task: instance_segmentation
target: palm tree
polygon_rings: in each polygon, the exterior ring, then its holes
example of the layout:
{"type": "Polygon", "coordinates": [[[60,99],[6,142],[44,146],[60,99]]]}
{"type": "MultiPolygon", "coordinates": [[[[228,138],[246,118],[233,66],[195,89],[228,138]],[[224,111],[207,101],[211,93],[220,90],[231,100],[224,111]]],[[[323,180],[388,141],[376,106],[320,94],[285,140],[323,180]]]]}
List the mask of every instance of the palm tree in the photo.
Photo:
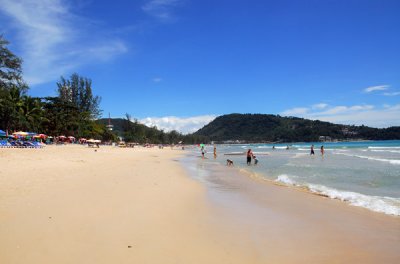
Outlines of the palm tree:
{"type": "Polygon", "coordinates": [[[22,103],[18,110],[19,110],[19,119],[20,125],[22,129],[32,131],[39,132],[42,123],[44,119],[44,111],[41,102],[39,98],[35,98],[28,96],[23,96],[21,102],[22,100],[22,103]]]}

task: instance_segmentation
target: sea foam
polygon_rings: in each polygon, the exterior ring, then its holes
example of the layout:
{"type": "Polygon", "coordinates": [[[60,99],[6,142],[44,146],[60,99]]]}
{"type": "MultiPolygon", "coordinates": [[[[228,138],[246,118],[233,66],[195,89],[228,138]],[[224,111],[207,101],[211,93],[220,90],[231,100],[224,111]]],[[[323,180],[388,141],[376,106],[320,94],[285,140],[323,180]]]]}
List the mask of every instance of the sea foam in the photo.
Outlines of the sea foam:
{"type": "Polygon", "coordinates": [[[377,146],[369,146],[368,149],[400,149],[400,147],[396,146],[381,146],[383,147],[377,146]]]}
{"type": "Polygon", "coordinates": [[[385,197],[377,196],[371,196],[358,193],[354,192],[338,190],[336,189],[327,187],[323,185],[311,184],[302,184],[298,183],[293,179],[297,176],[290,176],[286,174],[281,174],[283,175],[279,175],[275,182],[283,183],[283,184],[288,186],[303,187],[307,188],[310,192],[314,193],[328,197],[332,199],[337,199],[348,203],[351,205],[361,207],[377,212],[385,213],[386,214],[400,216],[400,198],[385,197]]]}
{"type": "Polygon", "coordinates": [[[352,205],[369,209],[376,212],[381,212],[387,214],[399,216],[400,214],[400,199],[390,197],[370,196],[354,192],[344,191],[339,190],[321,185],[314,185],[310,184],[309,187],[310,191],[316,193],[321,194],[333,199],[338,199],[346,202],[352,205]]]}
{"type": "Polygon", "coordinates": [[[279,175],[277,179],[274,181],[277,182],[283,183],[287,185],[296,186],[295,181],[292,180],[288,175],[284,174],[280,175],[279,175]]]}
{"type": "Polygon", "coordinates": [[[333,153],[336,154],[352,157],[356,157],[358,158],[371,160],[375,161],[379,161],[388,163],[396,165],[400,165],[400,160],[392,159],[388,159],[372,157],[357,155],[348,154],[335,152],[333,153]]]}

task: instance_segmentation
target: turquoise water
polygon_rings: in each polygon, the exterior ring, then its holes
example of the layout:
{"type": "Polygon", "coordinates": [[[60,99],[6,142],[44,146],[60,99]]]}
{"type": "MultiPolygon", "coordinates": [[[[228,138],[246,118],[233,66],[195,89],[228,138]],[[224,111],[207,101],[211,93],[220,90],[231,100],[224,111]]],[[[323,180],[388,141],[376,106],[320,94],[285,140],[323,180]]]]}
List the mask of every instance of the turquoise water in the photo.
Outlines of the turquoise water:
{"type": "MultiPolygon", "coordinates": [[[[325,195],[332,198],[342,200],[354,206],[360,206],[375,211],[393,215],[400,215],[400,140],[395,141],[375,141],[323,143],[325,150],[325,156],[321,155],[320,150],[321,142],[309,143],[296,143],[289,145],[289,150],[285,144],[216,145],[218,154],[215,161],[225,165],[227,159],[231,159],[235,166],[251,173],[256,176],[288,185],[307,188],[313,192],[325,195]],[[259,161],[257,165],[247,166],[245,153],[250,147],[259,161]],[[310,152],[311,143],[315,145],[315,155],[311,157],[310,152]]],[[[206,146],[206,156],[209,160],[213,160],[213,146],[206,146]]],[[[195,148],[191,151],[199,152],[199,149],[195,148]]]]}

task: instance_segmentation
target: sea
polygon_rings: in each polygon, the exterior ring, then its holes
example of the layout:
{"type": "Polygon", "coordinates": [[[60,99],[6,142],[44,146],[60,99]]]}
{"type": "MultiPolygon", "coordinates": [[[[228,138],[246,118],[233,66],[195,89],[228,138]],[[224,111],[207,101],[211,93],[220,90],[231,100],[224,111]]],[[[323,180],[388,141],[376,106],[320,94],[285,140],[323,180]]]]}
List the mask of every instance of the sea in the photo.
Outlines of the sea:
{"type": "MultiPolygon", "coordinates": [[[[207,176],[207,168],[217,165],[226,166],[227,159],[232,160],[236,168],[245,174],[278,184],[309,191],[309,192],[345,202],[350,205],[362,207],[373,211],[391,215],[400,216],[400,139],[390,141],[367,141],[345,142],[316,142],[281,144],[240,144],[206,145],[205,159],[201,158],[200,146],[189,148],[190,155],[197,163],[197,174],[201,165],[202,174],[207,176]],[[258,159],[258,164],[254,165],[254,160],[250,166],[246,164],[246,153],[249,148],[258,159]],[[310,155],[310,145],[314,145],[315,155],[310,155]],[[213,153],[214,145],[218,151],[215,160],[213,153]],[[324,156],[320,151],[320,146],[324,146],[324,156]]],[[[198,180],[203,176],[197,175],[198,180]]]]}

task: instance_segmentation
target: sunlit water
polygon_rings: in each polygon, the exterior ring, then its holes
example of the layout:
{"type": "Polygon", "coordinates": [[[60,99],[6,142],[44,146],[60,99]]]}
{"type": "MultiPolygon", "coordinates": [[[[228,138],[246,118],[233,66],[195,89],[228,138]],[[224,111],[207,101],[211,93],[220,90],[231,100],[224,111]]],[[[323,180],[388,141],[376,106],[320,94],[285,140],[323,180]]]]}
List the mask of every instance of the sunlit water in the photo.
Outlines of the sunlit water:
{"type": "MultiPolygon", "coordinates": [[[[361,142],[351,142],[323,143],[325,150],[325,155],[321,156],[320,149],[321,143],[296,143],[289,146],[277,143],[274,150],[272,144],[228,145],[217,145],[217,157],[214,161],[213,152],[213,146],[206,146],[206,158],[210,161],[226,165],[226,159],[231,159],[235,166],[262,178],[278,182],[287,185],[306,188],[312,192],[318,193],[329,197],[345,201],[352,205],[359,206],[375,211],[393,215],[400,215],[400,141],[365,141],[361,142]],[[247,166],[245,153],[250,147],[259,161],[257,165],[247,166]],[[310,148],[311,144],[315,145],[315,156],[310,155],[310,148]]],[[[189,149],[200,159],[200,148],[189,149]]]]}

